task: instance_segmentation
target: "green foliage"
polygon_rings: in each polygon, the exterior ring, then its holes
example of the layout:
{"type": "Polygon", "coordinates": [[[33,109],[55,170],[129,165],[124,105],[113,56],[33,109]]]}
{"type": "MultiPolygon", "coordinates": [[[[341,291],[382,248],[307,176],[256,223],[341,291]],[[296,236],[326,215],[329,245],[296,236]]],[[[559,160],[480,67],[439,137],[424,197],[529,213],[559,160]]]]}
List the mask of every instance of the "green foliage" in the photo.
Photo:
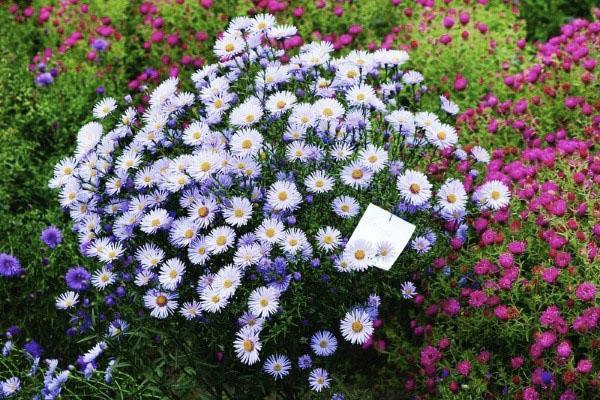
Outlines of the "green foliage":
{"type": "Polygon", "coordinates": [[[599,3],[595,0],[546,0],[542,1],[536,0],[521,0],[521,15],[527,22],[527,38],[531,40],[536,40],[545,41],[550,37],[559,33],[559,28],[564,24],[574,18],[582,18],[589,19],[591,15],[591,9],[599,3]]]}

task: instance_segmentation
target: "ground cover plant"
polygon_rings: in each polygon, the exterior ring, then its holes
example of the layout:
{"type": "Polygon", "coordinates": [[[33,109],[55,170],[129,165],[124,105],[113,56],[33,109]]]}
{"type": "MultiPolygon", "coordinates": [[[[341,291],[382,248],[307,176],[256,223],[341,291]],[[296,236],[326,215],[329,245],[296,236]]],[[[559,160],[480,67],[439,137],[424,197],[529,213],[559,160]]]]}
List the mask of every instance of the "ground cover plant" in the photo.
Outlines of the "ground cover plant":
{"type": "Polygon", "coordinates": [[[18,398],[261,398],[269,395],[287,398],[593,398],[598,396],[598,198],[599,168],[598,11],[587,6],[575,11],[557,2],[544,4],[557,12],[558,25],[540,32],[541,7],[531,2],[444,1],[378,2],[181,1],[123,2],[36,1],[24,4],[1,3],[0,90],[4,93],[1,114],[0,231],[3,355],[0,359],[3,395],[18,398]],[[353,244],[345,243],[369,201],[380,204],[418,227],[393,269],[344,272],[353,244]],[[186,219],[197,196],[218,203],[214,221],[237,237],[236,248],[193,264],[186,245],[198,246],[214,230],[186,219]],[[278,33],[233,64],[222,58],[228,50],[238,56],[240,42],[224,31],[235,16],[273,13],[278,33]],[[306,132],[288,124],[287,102],[311,104],[333,98],[345,118],[327,126],[319,119],[306,132]],[[287,234],[306,234],[301,250],[294,256],[282,245],[267,246],[254,236],[264,219],[279,218],[287,234]],[[439,191],[452,187],[448,179],[460,179],[468,199],[468,213],[456,223],[438,209],[439,191]],[[358,200],[358,216],[344,220],[331,209],[333,193],[312,193],[305,178],[334,182],[332,191],[358,200]],[[145,168],[169,161],[172,178],[181,162],[187,184],[198,184],[198,192],[162,177],[150,190],[135,182],[145,168]],[[422,171],[433,188],[431,208],[414,205],[404,183],[406,168],[422,171]],[[279,305],[248,337],[249,298],[267,293],[279,305]],[[280,212],[269,206],[269,187],[293,185],[302,198],[299,208],[280,212]],[[373,331],[356,344],[346,341],[340,321],[363,310],[373,331]],[[498,210],[482,210],[481,187],[510,187],[510,204],[498,210]],[[206,158],[215,150],[224,164],[209,178],[190,175],[189,157],[206,158]],[[250,104],[251,92],[258,96],[260,124],[242,128],[228,114],[250,104]],[[260,360],[248,367],[236,355],[235,340],[257,340],[260,360]],[[86,189],[75,200],[92,206],[81,214],[67,203],[75,183],[60,175],[67,167],[86,189]],[[161,265],[145,267],[136,252],[151,237],[154,247],[144,249],[164,256],[161,265]],[[249,85],[265,67],[288,78],[277,85],[249,85]],[[218,279],[241,276],[235,296],[212,288],[213,272],[218,279]],[[146,232],[142,220],[159,207],[167,211],[157,233],[146,232]],[[354,146],[346,162],[331,157],[340,135],[354,146]],[[339,230],[339,248],[327,253],[314,235],[333,240],[336,230],[318,231],[326,226],[339,230]],[[91,243],[125,254],[116,261],[89,253],[91,243]],[[437,113],[443,141],[423,121],[423,110],[437,113]],[[249,257],[260,247],[261,261],[227,267],[243,251],[249,257]],[[382,171],[367,163],[366,150],[388,158],[382,171]],[[160,294],[181,308],[162,320],[160,294]],[[310,54],[330,59],[328,67],[306,68],[310,54]],[[208,309],[211,295],[227,298],[228,307],[208,309]],[[213,139],[191,144],[195,127],[213,139]],[[228,109],[223,113],[214,112],[213,90],[228,109]],[[259,138],[264,150],[246,149],[242,143],[259,138]],[[239,212],[252,214],[244,225],[233,220],[239,212]],[[449,137],[455,150],[434,150],[449,137]],[[368,56],[356,49],[375,51],[380,48],[394,51],[368,56]],[[363,57],[379,73],[363,73],[363,57]],[[304,46],[321,39],[332,46],[304,46]],[[148,204],[149,194],[167,197],[148,204]],[[160,135],[156,145],[143,135],[160,135]],[[84,182],[85,168],[96,173],[84,182]],[[287,103],[279,114],[276,99],[287,103]],[[24,312],[25,304],[35,304],[34,311],[24,312]]]}

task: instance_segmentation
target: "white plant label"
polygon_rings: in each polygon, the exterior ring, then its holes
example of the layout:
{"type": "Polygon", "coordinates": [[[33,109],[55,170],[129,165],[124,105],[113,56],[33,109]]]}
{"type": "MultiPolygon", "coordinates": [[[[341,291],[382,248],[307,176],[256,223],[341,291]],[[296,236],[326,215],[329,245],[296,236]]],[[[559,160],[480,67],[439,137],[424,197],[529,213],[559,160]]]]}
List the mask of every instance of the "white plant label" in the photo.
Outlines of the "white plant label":
{"type": "Polygon", "coordinates": [[[386,259],[376,258],[372,261],[371,265],[387,271],[391,268],[408,243],[415,229],[414,225],[373,204],[369,204],[367,208],[350,238],[348,244],[360,239],[370,242],[375,247],[382,242],[387,242],[393,245],[393,252],[386,259]]]}

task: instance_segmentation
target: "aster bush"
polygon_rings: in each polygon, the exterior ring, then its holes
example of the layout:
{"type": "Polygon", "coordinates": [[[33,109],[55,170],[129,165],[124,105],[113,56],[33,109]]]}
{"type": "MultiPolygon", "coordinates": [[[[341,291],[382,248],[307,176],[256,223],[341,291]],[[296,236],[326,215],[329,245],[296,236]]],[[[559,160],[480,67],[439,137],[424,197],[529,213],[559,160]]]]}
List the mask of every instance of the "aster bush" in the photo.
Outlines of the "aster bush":
{"type": "MultiPolygon", "coordinates": [[[[90,320],[96,332],[108,329],[105,340],[117,344],[128,330],[170,332],[174,329],[201,332],[196,338],[177,336],[181,350],[219,347],[221,356],[253,366],[262,362],[262,369],[277,380],[288,375],[312,333],[313,349],[318,356],[331,356],[344,339],[344,348],[366,343],[373,333],[381,297],[369,293],[380,292],[390,302],[414,296],[415,286],[403,280],[426,266],[444,249],[461,247],[470,237],[465,217],[505,207],[511,197],[505,184],[495,179],[482,184],[479,172],[490,156],[483,148],[461,149],[449,114],[438,116],[417,108],[424,91],[422,74],[401,68],[409,57],[404,51],[352,52],[342,58],[332,58],[333,47],[327,41],[304,45],[288,64],[279,63],[284,40],[297,32],[295,26],[277,24],[273,17],[264,13],[252,18],[237,17],[213,47],[219,62],[204,67],[192,76],[193,91],[181,90],[177,79],[166,80],[151,93],[148,109],[141,116],[131,107],[119,112],[116,100],[107,97],[93,108],[94,119],[79,130],[75,155],[58,162],[50,187],[60,188],[60,203],[73,220],[82,254],[100,262],[91,274],[84,270],[70,270],[66,280],[70,290],[57,297],[56,306],[72,314],[73,329],[81,328],[81,320],[90,320]],[[378,260],[394,259],[402,251],[385,238],[348,241],[360,215],[371,202],[398,214],[416,226],[414,237],[394,268],[384,273],[372,267],[378,260]],[[103,321],[94,322],[88,311],[99,300],[109,307],[103,321]]],[[[318,392],[330,387],[330,376],[318,359],[294,368],[312,367],[307,377],[310,388],[318,392]]],[[[445,100],[441,109],[452,109],[456,106],[445,100]]]]}

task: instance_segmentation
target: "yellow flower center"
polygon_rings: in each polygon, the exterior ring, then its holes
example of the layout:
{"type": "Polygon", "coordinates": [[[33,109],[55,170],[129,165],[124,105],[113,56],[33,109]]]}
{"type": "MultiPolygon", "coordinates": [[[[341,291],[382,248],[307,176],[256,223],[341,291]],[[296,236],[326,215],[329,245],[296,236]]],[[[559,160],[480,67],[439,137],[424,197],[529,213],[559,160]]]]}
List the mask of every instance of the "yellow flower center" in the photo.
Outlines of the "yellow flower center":
{"type": "Polygon", "coordinates": [[[208,208],[203,206],[204,207],[200,207],[197,211],[197,214],[198,216],[203,218],[207,216],[209,212],[208,208]]]}
{"type": "Polygon", "coordinates": [[[358,320],[353,322],[351,327],[354,332],[357,333],[361,332],[363,329],[363,324],[359,321],[358,320]]]}
{"type": "Polygon", "coordinates": [[[416,183],[414,183],[410,185],[409,189],[411,193],[415,194],[419,193],[421,189],[419,184],[416,183]]]}
{"type": "Polygon", "coordinates": [[[164,307],[167,303],[168,300],[166,296],[162,295],[160,295],[156,297],[156,304],[160,307],[164,307]]]}
{"type": "Polygon", "coordinates": [[[247,339],[243,341],[243,348],[246,352],[250,352],[253,351],[254,347],[254,343],[251,340],[247,339]]]}
{"type": "Polygon", "coordinates": [[[252,141],[250,139],[246,139],[242,141],[241,145],[243,149],[250,149],[252,146],[252,141]]]}
{"type": "Polygon", "coordinates": [[[362,170],[360,169],[354,169],[352,173],[352,178],[356,180],[357,180],[362,178],[364,174],[362,170]]]}
{"type": "Polygon", "coordinates": [[[215,241],[218,246],[222,246],[225,245],[226,241],[226,237],[222,235],[216,238],[216,241],[215,241]]]}
{"type": "Polygon", "coordinates": [[[498,200],[501,196],[499,191],[492,191],[491,194],[491,198],[494,200],[498,200]]]}
{"type": "Polygon", "coordinates": [[[366,254],[364,250],[357,250],[354,255],[356,260],[363,260],[365,258],[366,254]]]}
{"type": "Polygon", "coordinates": [[[226,52],[232,52],[234,49],[235,48],[234,44],[230,43],[227,43],[224,48],[226,52]]]}
{"type": "Polygon", "coordinates": [[[278,193],[278,198],[280,201],[284,201],[288,199],[288,197],[287,193],[282,191],[278,193]]]}

